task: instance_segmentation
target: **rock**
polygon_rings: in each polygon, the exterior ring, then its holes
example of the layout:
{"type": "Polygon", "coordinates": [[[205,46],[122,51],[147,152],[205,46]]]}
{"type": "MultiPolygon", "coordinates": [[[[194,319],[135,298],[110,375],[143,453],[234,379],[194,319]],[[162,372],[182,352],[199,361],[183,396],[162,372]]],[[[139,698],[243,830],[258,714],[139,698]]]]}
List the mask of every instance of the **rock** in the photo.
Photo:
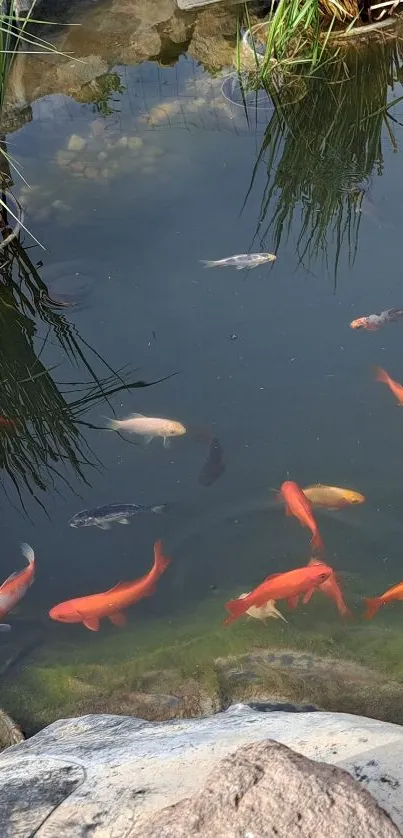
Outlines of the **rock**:
{"type": "Polygon", "coordinates": [[[173,15],[176,7],[176,0],[137,0],[136,5],[136,16],[140,21],[142,27],[146,28],[149,26],[153,26],[166,21],[173,15]]]}
{"type": "Polygon", "coordinates": [[[85,148],[86,142],[85,138],[81,137],[78,135],[73,134],[70,138],[67,146],[67,150],[77,152],[81,151],[85,148]]]}
{"type": "Polygon", "coordinates": [[[165,809],[136,827],[131,833],[131,838],[187,838],[193,835],[202,838],[234,838],[248,835],[263,838],[385,838],[399,838],[400,833],[384,810],[379,807],[371,795],[345,771],[333,766],[312,761],[279,743],[269,740],[242,747],[221,761],[209,777],[203,789],[191,798],[165,809]]]}
{"type": "Polygon", "coordinates": [[[24,737],[20,729],[17,725],[4,710],[0,709],[0,751],[9,747],[12,745],[18,744],[24,741],[24,737]]]}
{"type": "Polygon", "coordinates": [[[236,7],[220,9],[207,9],[199,13],[197,18],[188,52],[194,58],[210,69],[220,69],[225,66],[231,66],[234,61],[234,53],[236,44],[237,16],[236,7]]]}
{"type": "Polygon", "coordinates": [[[236,705],[225,712],[203,718],[154,723],[131,717],[104,715],[93,715],[56,722],[24,743],[8,749],[0,756],[0,805],[2,838],[30,838],[37,828],[36,838],[51,838],[58,835],[68,838],[102,838],[112,835],[130,837],[154,813],[198,792],[218,763],[239,747],[270,738],[280,742],[315,760],[328,762],[348,770],[369,791],[399,826],[403,825],[402,787],[403,773],[403,729],[396,725],[345,714],[314,712],[262,712],[244,705],[236,705]]]}

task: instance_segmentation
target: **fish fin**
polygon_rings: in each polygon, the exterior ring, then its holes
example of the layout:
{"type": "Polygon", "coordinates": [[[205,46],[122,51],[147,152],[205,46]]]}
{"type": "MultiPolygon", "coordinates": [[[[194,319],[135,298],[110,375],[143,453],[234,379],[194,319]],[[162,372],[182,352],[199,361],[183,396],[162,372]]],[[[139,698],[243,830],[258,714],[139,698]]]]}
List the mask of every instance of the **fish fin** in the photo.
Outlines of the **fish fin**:
{"type": "Polygon", "coordinates": [[[131,414],[130,418],[144,418],[145,416],[146,415],[136,412],[135,412],[131,414]]]}
{"type": "Polygon", "coordinates": [[[267,576],[263,581],[265,582],[278,577],[284,574],[279,573],[275,573],[267,576]]]}
{"type": "Polygon", "coordinates": [[[126,589],[130,583],[126,582],[118,582],[117,584],[107,591],[104,593],[109,594],[115,592],[121,591],[126,589]]]}
{"type": "Polygon", "coordinates": [[[107,429],[110,430],[120,430],[121,428],[121,421],[119,420],[114,419],[106,417],[103,417],[107,419],[108,425],[107,429]]]}
{"type": "Polygon", "coordinates": [[[29,564],[33,564],[35,561],[35,556],[33,548],[28,544],[26,543],[22,543],[21,546],[21,551],[23,555],[27,560],[29,564]]]}
{"type": "Polygon", "coordinates": [[[163,437],[163,447],[167,449],[170,448],[171,444],[171,442],[170,438],[166,437],[163,437]]]}
{"type": "Polygon", "coordinates": [[[144,594],[144,598],[145,597],[151,596],[155,594],[157,589],[155,583],[153,583],[147,590],[148,591],[144,594]]]}
{"type": "Polygon", "coordinates": [[[169,508],[169,504],[160,504],[162,505],[158,505],[152,506],[151,511],[154,513],[158,514],[162,514],[166,512],[169,508]]]}
{"type": "Polygon", "coordinates": [[[242,265],[237,265],[236,268],[237,271],[245,269],[243,268],[247,266],[242,265]]]}
{"type": "Polygon", "coordinates": [[[7,632],[11,631],[11,625],[9,624],[5,624],[1,623],[0,626],[0,632],[7,632]]]}
{"type": "Polygon", "coordinates": [[[282,613],[278,609],[274,608],[274,611],[277,617],[286,623],[288,623],[288,622],[282,613]]]}
{"type": "Polygon", "coordinates": [[[311,544],[314,550],[321,554],[324,550],[324,544],[321,536],[319,532],[319,530],[316,530],[311,539],[311,544]]]}
{"type": "Polygon", "coordinates": [[[376,382],[377,381],[384,383],[388,383],[388,375],[384,369],[380,367],[375,367],[374,374],[376,382]]]}
{"type": "Polygon", "coordinates": [[[154,436],[152,435],[146,435],[148,436],[144,436],[144,442],[146,446],[150,444],[154,438],[154,436]]]}
{"type": "Polygon", "coordinates": [[[122,517],[122,518],[117,520],[117,523],[124,525],[126,525],[130,523],[128,519],[126,517],[122,517]]]}
{"type": "Polygon", "coordinates": [[[287,598],[287,604],[290,609],[294,609],[297,607],[299,600],[299,596],[293,596],[295,597],[291,597],[287,598]]]}
{"type": "Polygon", "coordinates": [[[293,514],[288,505],[287,503],[285,506],[285,513],[287,517],[292,517],[293,515],[293,514]]]}
{"type": "Polygon", "coordinates": [[[159,577],[165,571],[170,563],[172,559],[165,557],[162,551],[162,540],[157,540],[154,545],[154,564],[159,577]]]}
{"type": "Polygon", "coordinates": [[[95,526],[103,530],[109,530],[111,527],[110,523],[106,522],[99,522],[95,524],[95,526]]]}
{"type": "Polygon", "coordinates": [[[217,264],[217,262],[213,260],[200,260],[201,264],[203,264],[204,267],[208,268],[215,267],[217,264]]]}
{"type": "Polygon", "coordinates": [[[382,600],[379,598],[364,598],[364,602],[366,606],[366,610],[364,614],[364,618],[368,620],[372,618],[378,611],[382,604],[382,600]]]}
{"type": "Polygon", "coordinates": [[[237,619],[245,613],[250,605],[246,603],[245,597],[244,599],[237,599],[228,601],[225,605],[226,610],[230,612],[230,616],[225,619],[224,625],[228,625],[237,619]]]}
{"type": "Polygon", "coordinates": [[[20,571],[14,571],[10,576],[5,579],[0,587],[0,592],[4,586],[5,586],[11,581],[17,577],[22,572],[20,571]]]}
{"type": "Polygon", "coordinates": [[[127,621],[127,619],[126,615],[120,612],[114,612],[116,613],[109,614],[108,617],[111,623],[116,626],[121,627],[125,626],[127,621]]]}
{"type": "Polygon", "coordinates": [[[303,597],[302,602],[303,604],[307,604],[310,600],[313,594],[314,594],[314,588],[312,588],[306,592],[303,597]]]}
{"type": "Polygon", "coordinates": [[[87,617],[89,618],[84,618],[82,621],[85,627],[92,631],[98,631],[100,626],[100,622],[99,618],[95,617],[87,617]]]}

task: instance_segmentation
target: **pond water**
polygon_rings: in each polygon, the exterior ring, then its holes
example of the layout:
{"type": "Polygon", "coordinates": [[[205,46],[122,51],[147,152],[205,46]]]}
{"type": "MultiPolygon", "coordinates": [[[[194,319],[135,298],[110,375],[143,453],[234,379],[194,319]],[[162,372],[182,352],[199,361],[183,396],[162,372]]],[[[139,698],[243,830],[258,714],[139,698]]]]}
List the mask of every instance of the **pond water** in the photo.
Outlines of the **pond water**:
{"type": "Polygon", "coordinates": [[[32,544],[36,559],[36,581],[8,618],[12,631],[0,635],[0,702],[29,732],[58,717],[91,711],[130,712],[152,718],[214,710],[240,698],[278,698],[361,712],[401,722],[403,684],[401,603],[386,606],[369,623],[363,620],[363,596],[376,596],[401,580],[403,416],[390,392],[373,379],[376,365],[403,383],[403,321],[389,324],[374,332],[350,329],[352,319],[403,305],[400,229],[403,136],[399,103],[385,114],[385,103],[401,96],[399,51],[393,40],[347,58],[351,78],[341,80],[336,69],[304,86],[282,118],[266,96],[241,108],[230,62],[235,48],[237,11],[231,6],[186,15],[171,11],[148,23],[149,53],[137,55],[133,28],[133,56],[112,49],[99,22],[113,15],[112,3],[76,16],[83,29],[67,36],[79,57],[98,54],[99,74],[69,86],[66,67],[37,81],[42,64],[30,62],[18,76],[32,120],[8,136],[8,146],[30,188],[15,176],[13,190],[25,208],[25,224],[45,247],[42,251],[24,232],[2,295],[2,414],[15,424],[2,430],[2,579],[23,566],[19,543],[32,544]],[[284,480],[345,487],[364,493],[365,503],[336,511],[314,510],[326,546],[325,558],[338,574],[352,617],[342,620],[334,603],[319,592],[295,611],[277,602],[287,621],[243,619],[223,628],[224,602],[258,585],[268,574],[303,566],[310,557],[309,531],[287,516],[275,493],[284,480]],[[153,594],[128,610],[124,628],[102,619],[99,632],[49,619],[48,610],[61,601],[104,591],[149,572],[157,539],[172,561],[153,594]],[[188,432],[165,449],[160,438],[145,445],[140,437],[108,431],[107,417],[125,418],[134,412],[181,421],[188,432]],[[80,510],[113,503],[169,504],[165,514],[140,513],[126,526],[71,528],[68,520],[80,510]],[[276,261],[248,271],[204,267],[201,261],[262,250],[277,253],[276,261]],[[218,469],[202,473],[212,437],[219,440],[223,453],[218,469]],[[94,42],[83,48],[90,28],[94,42]],[[139,381],[152,386],[123,387],[139,381]]]}

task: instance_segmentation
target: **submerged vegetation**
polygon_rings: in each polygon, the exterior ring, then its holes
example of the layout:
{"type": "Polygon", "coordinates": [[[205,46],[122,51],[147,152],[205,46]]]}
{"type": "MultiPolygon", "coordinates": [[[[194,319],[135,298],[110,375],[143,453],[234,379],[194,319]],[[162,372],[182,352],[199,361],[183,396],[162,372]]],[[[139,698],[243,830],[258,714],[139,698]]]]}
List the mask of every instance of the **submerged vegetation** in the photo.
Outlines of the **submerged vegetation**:
{"type": "Polygon", "coordinates": [[[308,613],[288,615],[288,625],[272,620],[266,625],[243,619],[229,631],[222,628],[223,605],[217,600],[200,604],[196,609],[168,621],[162,617],[139,621],[133,612],[131,622],[123,634],[113,627],[96,636],[78,636],[79,631],[63,626],[43,648],[36,651],[30,663],[3,676],[0,697],[1,704],[29,734],[59,718],[91,712],[123,713],[153,720],[215,712],[237,701],[281,701],[313,704],[323,709],[358,713],[402,724],[403,673],[399,625],[381,623],[374,629],[332,619],[328,608],[321,603],[308,613]]]}

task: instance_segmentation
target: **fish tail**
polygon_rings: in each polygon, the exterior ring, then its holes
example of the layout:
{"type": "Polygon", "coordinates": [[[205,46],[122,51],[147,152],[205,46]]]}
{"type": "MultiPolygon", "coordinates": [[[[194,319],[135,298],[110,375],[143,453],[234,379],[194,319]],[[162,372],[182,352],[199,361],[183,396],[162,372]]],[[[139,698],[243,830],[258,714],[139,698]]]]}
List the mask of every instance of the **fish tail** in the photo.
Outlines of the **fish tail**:
{"type": "Polygon", "coordinates": [[[319,530],[316,530],[313,535],[311,540],[311,544],[314,550],[318,553],[323,553],[324,549],[324,544],[321,536],[319,530]]]}
{"type": "Polygon", "coordinates": [[[207,268],[208,268],[216,266],[217,262],[213,260],[200,260],[201,264],[205,265],[203,266],[207,268]]]}
{"type": "Polygon", "coordinates": [[[108,424],[108,429],[111,430],[116,430],[120,429],[121,425],[120,420],[113,419],[108,417],[103,417],[107,420],[108,424]]]}
{"type": "Polygon", "coordinates": [[[160,504],[162,505],[158,505],[152,506],[151,511],[154,513],[158,514],[162,514],[168,511],[170,507],[170,504],[160,504]]]}
{"type": "Polygon", "coordinates": [[[22,543],[21,546],[21,550],[23,555],[27,560],[29,564],[33,564],[35,560],[35,556],[33,548],[28,544],[26,543],[22,543]]]}
{"type": "Polygon", "coordinates": [[[154,545],[154,564],[157,575],[160,576],[166,570],[170,563],[172,559],[165,557],[162,551],[162,541],[158,540],[154,545]]]}
{"type": "Polygon", "coordinates": [[[229,601],[225,603],[225,607],[228,612],[229,610],[230,616],[225,619],[224,625],[228,625],[233,622],[245,613],[249,606],[246,600],[248,598],[242,598],[229,601]]]}
{"type": "Polygon", "coordinates": [[[375,377],[375,380],[384,383],[388,384],[389,377],[385,370],[380,367],[375,367],[374,373],[375,377]]]}
{"type": "Polygon", "coordinates": [[[378,597],[374,598],[364,598],[364,602],[366,606],[366,610],[364,614],[364,619],[371,619],[378,611],[382,604],[382,600],[378,597]]]}

